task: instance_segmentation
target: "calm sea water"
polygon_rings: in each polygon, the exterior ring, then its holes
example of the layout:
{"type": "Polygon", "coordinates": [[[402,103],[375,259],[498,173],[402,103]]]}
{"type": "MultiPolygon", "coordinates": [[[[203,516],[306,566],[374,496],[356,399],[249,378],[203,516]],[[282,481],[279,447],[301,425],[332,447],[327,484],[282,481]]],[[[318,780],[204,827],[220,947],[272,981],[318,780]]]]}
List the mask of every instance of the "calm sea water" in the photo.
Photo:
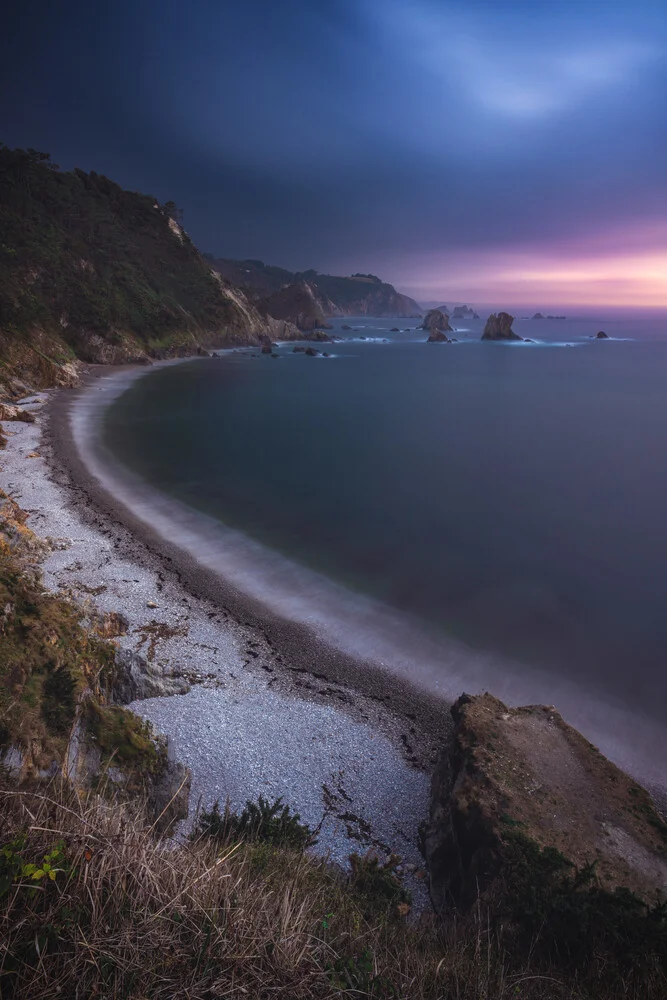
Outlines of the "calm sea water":
{"type": "Polygon", "coordinates": [[[542,343],[515,345],[480,343],[481,322],[462,322],[457,345],[425,345],[422,332],[389,333],[391,326],[415,326],[416,321],[334,320],[338,333],[343,322],[356,328],[344,343],[323,346],[332,358],[307,358],[281,346],[278,360],[245,352],[160,369],[140,379],[105,413],[104,440],[119,460],[156,488],[353,589],[417,617],[432,632],[454,636],[476,649],[491,650],[605,693],[614,701],[664,717],[667,705],[667,330],[664,319],[516,322],[517,331],[542,343]],[[598,343],[588,338],[602,327],[615,339],[598,343]]]}

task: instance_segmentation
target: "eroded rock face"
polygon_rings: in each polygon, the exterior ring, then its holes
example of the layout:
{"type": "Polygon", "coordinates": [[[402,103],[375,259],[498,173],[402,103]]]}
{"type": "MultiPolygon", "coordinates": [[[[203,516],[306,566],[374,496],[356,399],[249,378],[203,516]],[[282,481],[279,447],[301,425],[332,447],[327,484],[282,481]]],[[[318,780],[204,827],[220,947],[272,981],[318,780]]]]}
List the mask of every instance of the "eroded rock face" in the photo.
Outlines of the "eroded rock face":
{"type": "Polygon", "coordinates": [[[445,334],[452,331],[449,321],[449,316],[439,309],[432,309],[427,314],[420,328],[428,332],[429,336],[427,342],[445,342],[449,340],[445,334]]]}
{"type": "Polygon", "coordinates": [[[172,674],[168,674],[161,668],[148,661],[145,657],[129,649],[120,649],[115,655],[115,666],[112,690],[111,694],[115,703],[123,705],[141,699],[187,693],[190,689],[190,685],[186,679],[172,674]]]}
{"type": "Polygon", "coordinates": [[[509,853],[517,837],[542,849],[551,847],[578,870],[594,862],[597,881],[604,888],[626,887],[648,901],[667,897],[667,830],[646,791],[607,759],[551,707],[535,705],[512,710],[490,694],[473,697],[463,695],[452,708],[455,729],[451,746],[443,754],[433,778],[430,816],[423,832],[423,846],[430,873],[431,894],[436,908],[442,909],[452,902],[465,908],[482,895],[490,898],[503,876],[509,853]]]}
{"type": "Polygon", "coordinates": [[[512,330],[512,325],[514,317],[505,312],[489,315],[481,340],[496,340],[519,341],[523,339],[512,330]]]}
{"type": "Polygon", "coordinates": [[[0,403],[0,421],[18,421],[30,423],[35,423],[35,416],[29,411],[14,405],[0,403]]]}

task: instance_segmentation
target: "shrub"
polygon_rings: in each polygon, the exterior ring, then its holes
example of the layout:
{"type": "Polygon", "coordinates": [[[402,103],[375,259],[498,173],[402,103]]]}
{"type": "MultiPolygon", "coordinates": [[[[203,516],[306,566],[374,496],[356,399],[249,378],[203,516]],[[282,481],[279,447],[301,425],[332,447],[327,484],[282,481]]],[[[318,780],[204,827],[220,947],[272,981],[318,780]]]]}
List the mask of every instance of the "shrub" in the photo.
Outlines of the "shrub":
{"type": "Polygon", "coordinates": [[[223,841],[242,839],[248,841],[260,841],[276,846],[296,848],[302,850],[316,843],[316,836],[307,825],[302,823],[298,813],[293,813],[280,797],[271,802],[260,795],[256,803],[248,800],[242,812],[238,815],[230,811],[228,803],[222,813],[217,800],[210,811],[201,812],[198,825],[194,833],[194,837],[207,837],[223,841]]]}

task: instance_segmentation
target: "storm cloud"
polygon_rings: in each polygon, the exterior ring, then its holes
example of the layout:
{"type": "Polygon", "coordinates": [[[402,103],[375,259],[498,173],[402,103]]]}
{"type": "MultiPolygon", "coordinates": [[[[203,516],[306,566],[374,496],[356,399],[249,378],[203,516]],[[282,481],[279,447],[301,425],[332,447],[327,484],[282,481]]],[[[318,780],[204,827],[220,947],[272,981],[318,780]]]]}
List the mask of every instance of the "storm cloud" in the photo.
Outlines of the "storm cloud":
{"type": "Polygon", "coordinates": [[[99,170],[125,186],[175,200],[184,210],[186,227],[200,248],[223,256],[255,257],[296,269],[375,271],[420,298],[495,299],[503,282],[525,301],[567,301],[567,275],[588,262],[592,282],[623,289],[618,301],[658,305],[666,269],[667,183],[667,7],[652,0],[565,0],[557,5],[511,0],[445,3],[434,0],[328,0],[324,2],[245,0],[244,5],[208,0],[26,5],[15,11],[3,39],[3,142],[49,150],[61,166],[99,170]]]}

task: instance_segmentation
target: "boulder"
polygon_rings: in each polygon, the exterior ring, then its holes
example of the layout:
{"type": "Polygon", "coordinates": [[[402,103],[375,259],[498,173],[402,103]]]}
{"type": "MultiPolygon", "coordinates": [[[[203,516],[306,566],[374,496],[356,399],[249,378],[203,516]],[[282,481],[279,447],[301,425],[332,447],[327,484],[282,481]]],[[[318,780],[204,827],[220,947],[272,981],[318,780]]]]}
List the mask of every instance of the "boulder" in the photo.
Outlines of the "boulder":
{"type": "Polygon", "coordinates": [[[563,879],[564,889],[578,873],[595,871],[590,891],[626,889],[648,902],[667,899],[667,828],[646,791],[599,752],[552,707],[539,705],[512,709],[488,693],[477,697],[463,695],[450,710],[456,724],[449,748],[443,753],[432,780],[430,814],[422,835],[422,845],[429,868],[431,896],[438,910],[453,904],[465,910],[485,900],[493,906],[507,899],[512,887],[507,881],[521,873],[536,894],[551,888],[540,883],[543,878],[563,879]]]}
{"type": "Polygon", "coordinates": [[[326,343],[333,343],[333,338],[323,330],[316,330],[304,333],[302,336],[303,340],[326,343]]]}
{"type": "Polygon", "coordinates": [[[522,339],[512,329],[512,324],[515,318],[506,312],[498,312],[500,313],[490,315],[486,323],[481,340],[495,340],[518,341],[522,339]]]}
{"type": "Polygon", "coordinates": [[[397,327],[392,327],[389,332],[400,332],[400,329],[397,327]]]}
{"type": "Polygon", "coordinates": [[[609,339],[608,335],[603,331],[600,331],[596,334],[595,339],[601,340],[602,339],[609,339]]]}
{"type": "Polygon", "coordinates": [[[426,315],[420,328],[428,332],[429,336],[426,342],[446,342],[448,339],[445,334],[452,331],[449,321],[449,317],[446,313],[439,309],[431,309],[426,315]]]}
{"type": "Polygon", "coordinates": [[[29,411],[14,405],[0,403],[0,421],[17,421],[31,423],[35,423],[35,416],[29,411]]]}
{"type": "Polygon", "coordinates": [[[320,352],[311,347],[309,347],[305,349],[305,355],[312,357],[319,356],[320,352]]]}
{"type": "Polygon", "coordinates": [[[306,349],[302,346],[295,346],[293,349],[293,353],[305,353],[306,349]]]}
{"type": "Polygon", "coordinates": [[[121,649],[116,652],[111,690],[111,698],[117,704],[124,705],[137,700],[188,693],[190,685],[184,677],[165,670],[149,661],[143,656],[129,649],[121,649]]]}
{"type": "Polygon", "coordinates": [[[345,324],[340,328],[344,331],[350,331],[353,329],[348,325],[345,324]]]}

